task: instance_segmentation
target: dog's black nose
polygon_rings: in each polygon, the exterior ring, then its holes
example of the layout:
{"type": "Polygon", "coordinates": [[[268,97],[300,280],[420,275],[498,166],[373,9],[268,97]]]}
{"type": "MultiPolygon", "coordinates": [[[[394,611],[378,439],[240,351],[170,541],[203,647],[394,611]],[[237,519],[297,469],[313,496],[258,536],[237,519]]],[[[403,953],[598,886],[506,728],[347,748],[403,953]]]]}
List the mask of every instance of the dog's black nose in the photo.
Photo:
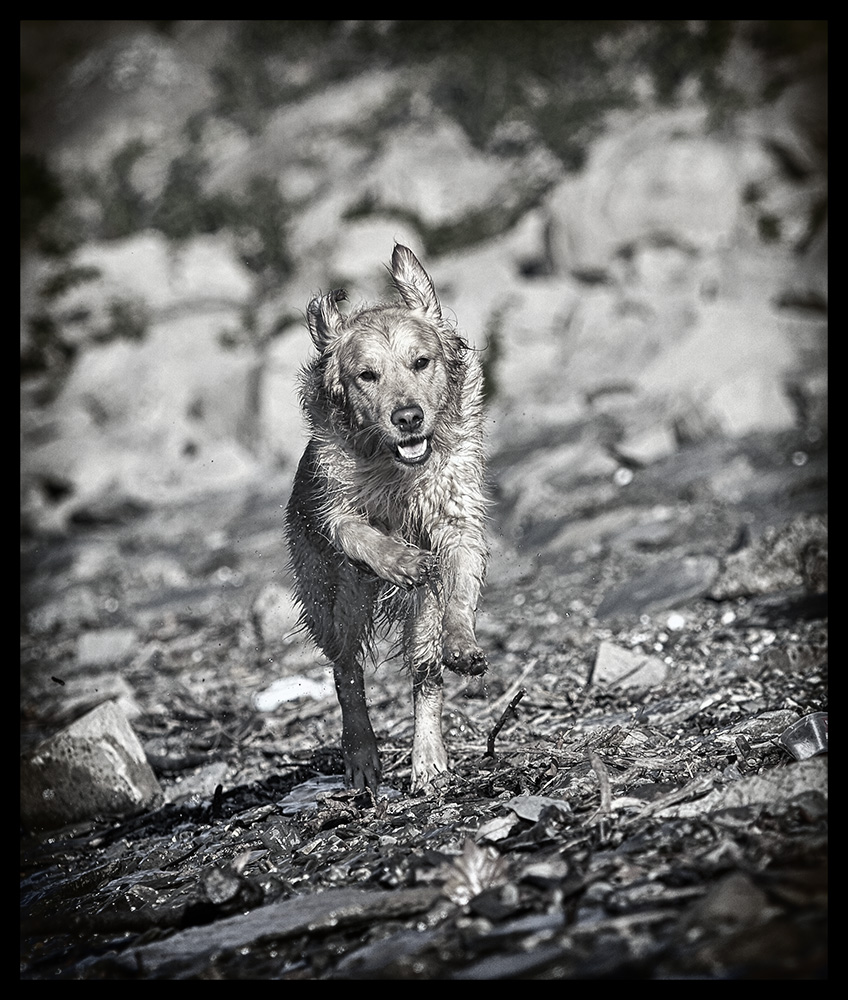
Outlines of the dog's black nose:
{"type": "Polygon", "coordinates": [[[393,411],[391,418],[392,423],[402,431],[406,433],[412,433],[420,429],[424,419],[424,414],[421,407],[416,404],[410,406],[400,407],[393,411]]]}

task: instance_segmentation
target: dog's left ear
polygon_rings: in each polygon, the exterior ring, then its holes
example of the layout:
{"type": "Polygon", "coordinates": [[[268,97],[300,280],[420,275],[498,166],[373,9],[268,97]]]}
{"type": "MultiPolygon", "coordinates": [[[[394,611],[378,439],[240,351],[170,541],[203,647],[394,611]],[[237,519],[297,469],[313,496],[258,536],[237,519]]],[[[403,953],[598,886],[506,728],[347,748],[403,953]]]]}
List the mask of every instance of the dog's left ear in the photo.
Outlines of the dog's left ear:
{"type": "Polygon", "coordinates": [[[397,244],[393,252],[391,269],[394,282],[404,302],[409,308],[422,310],[429,319],[435,322],[440,321],[442,317],[440,304],[432,281],[414,254],[407,247],[397,244]]]}

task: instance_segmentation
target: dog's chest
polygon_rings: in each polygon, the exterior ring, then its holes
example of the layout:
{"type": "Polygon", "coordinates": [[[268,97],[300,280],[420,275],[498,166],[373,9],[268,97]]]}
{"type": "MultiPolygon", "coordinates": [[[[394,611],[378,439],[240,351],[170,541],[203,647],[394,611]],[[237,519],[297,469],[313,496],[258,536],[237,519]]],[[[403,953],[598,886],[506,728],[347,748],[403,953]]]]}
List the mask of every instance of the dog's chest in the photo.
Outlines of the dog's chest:
{"type": "Polygon", "coordinates": [[[363,496],[363,508],[370,522],[392,533],[401,533],[407,541],[418,544],[428,537],[435,526],[446,519],[455,516],[453,499],[449,481],[442,476],[420,476],[400,482],[386,482],[376,489],[368,490],[363,496]]]}

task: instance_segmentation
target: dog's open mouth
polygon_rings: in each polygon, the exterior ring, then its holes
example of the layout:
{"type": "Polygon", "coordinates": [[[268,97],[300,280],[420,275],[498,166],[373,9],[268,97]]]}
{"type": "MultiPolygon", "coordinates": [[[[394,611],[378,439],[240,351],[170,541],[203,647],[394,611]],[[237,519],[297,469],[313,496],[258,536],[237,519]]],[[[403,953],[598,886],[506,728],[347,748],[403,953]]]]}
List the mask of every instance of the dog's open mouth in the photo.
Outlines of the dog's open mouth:
{"type": "Polygon", "coordinates": [[[396,459],[405,464],[412,465],[420,464],[427,460],[431,451],[429,439],[425,438],[412,438],[396,445],[396,459]]]}

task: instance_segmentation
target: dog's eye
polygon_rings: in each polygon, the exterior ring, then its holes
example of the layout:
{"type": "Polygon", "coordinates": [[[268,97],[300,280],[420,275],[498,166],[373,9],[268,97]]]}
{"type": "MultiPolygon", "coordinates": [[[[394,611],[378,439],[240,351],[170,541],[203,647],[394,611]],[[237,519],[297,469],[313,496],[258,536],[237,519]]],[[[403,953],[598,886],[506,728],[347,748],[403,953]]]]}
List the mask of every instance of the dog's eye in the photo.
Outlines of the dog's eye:
{"type": "Polygon", "coordinates": [[[415,360],[413,364],[413,370],[419,371],[427,368],[430,363],[430,358],[422,356],[415,360]]]}
{"type": "Polygon", "coordinates": [[[366,382],[375,382],[378,378],[378,374],[374,370],[367,369],[360,372],[359,377],[360,380],[366,382]]]}

